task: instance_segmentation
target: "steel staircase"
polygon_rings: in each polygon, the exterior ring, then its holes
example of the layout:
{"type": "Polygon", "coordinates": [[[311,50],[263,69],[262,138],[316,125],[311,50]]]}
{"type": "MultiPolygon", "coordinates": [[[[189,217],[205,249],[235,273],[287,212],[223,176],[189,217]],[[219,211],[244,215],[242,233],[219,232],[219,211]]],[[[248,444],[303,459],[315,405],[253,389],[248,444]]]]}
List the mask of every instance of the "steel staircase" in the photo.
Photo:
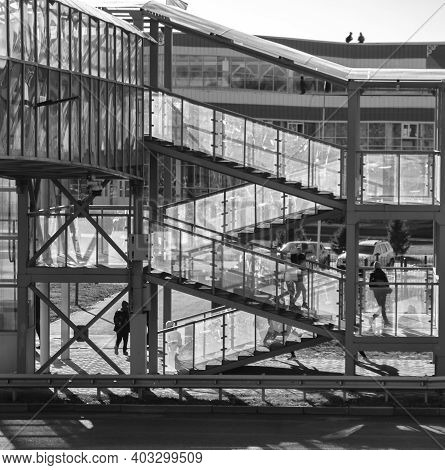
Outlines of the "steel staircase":
{"type": "Polygon", "coordinates": [[[265,318],[232,308],[222,307],[176,321],[174,326],[163,330],[159,332],[159,341],[160,349],[163,359],[163,373],[173,373],[210,374],[221,373],[251,364],[280,355],[318,345],[331,340],[327,337],[314,335],[301,330],[296,330],[283,323],[270,323],[265,318]]]}

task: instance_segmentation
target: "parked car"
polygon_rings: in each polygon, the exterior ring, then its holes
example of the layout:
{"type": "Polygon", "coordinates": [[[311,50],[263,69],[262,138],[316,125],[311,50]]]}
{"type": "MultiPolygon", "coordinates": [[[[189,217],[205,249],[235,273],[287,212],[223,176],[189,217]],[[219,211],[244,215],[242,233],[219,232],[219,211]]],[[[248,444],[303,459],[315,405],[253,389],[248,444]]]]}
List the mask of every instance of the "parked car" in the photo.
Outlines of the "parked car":
{"type": "MultiPolygon", "coordinates": [[[[388,241],[378,240],[365,240],[359,242],[358,255],[359,267],[370,266],[377,260],[384,266],[394,266],[395,256],[393,249],[388,241]]],[[[342,269],[346,269],[346,251],[337,257],[337,268],[342,269]]]]}
{"type": "Polygon", "coordinates": [[[318,262],[322,266],[330,266],[331,257],[330,252],[324,244],[320,243],[319,250],[319,258],[317,261],[317,242],[311,241],[301,240],[303,241],[292,241],[285,244],[279,249],[280,253],[290,254],[295,253],[298,247],[302,247],[306,246],[306,248],[301,250],[306,254],[306,260],[314,262],[318,262]]]}

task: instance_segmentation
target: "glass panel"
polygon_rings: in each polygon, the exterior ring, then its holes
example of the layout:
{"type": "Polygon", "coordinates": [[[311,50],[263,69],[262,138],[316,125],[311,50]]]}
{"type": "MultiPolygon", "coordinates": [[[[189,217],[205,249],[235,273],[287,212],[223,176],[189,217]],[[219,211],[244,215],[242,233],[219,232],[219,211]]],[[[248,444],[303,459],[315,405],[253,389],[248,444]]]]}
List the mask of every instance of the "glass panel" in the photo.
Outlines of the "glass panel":
{"type": "Polygon", "coordinates": [[[137,118],[137,137],[136,141],[137,147],[137,173],[139,177],[142,173],[143,155],[144,150],[143,139],[144,133],[143,124],[144,126],[143,119],[144,94],[143,90],[137,90],[137,107],[138,105],[137,113],[138,111],[137,118]]]}
{"type": "Polygon", "coordinates": [[[136,82],[136,67],[137,63],[136,54],[136,36],[132,34],[129,35],[130,41],[130,82],[133,84],[137,83],[136,82]]]}
{"type": "MultiPolygon", "coordinates": [[[[179,145],[181,142],[181,126],[182,102],[180,99],[172,97],[160,92],[151,92],[152,100],[153,100],[151,105],[152,117],[152,127],[151,131],[153,136],[169,142],[177,141],[179,145]]],[[[145,117],[146,133],[149,133],[149,121],[146,113],[145,117]]],[[[145,111],[147,114],[150,110],[148,103],[145,107],[145,111]]],[[[146,94],[146,98],[151,95],[146,94]]]]}
{"type": "Polygon", "coordinates": [[[80,160],[79,147],[79,142],[80,134],[79,132],[80,126],[79,122],[80,118],[80,109],[81,103],[80,94],[81,96],[80,90],[81,86],[80,81],[80,77],[73,74],[72,77],[72,96],[77,96],[78,98],[71,101],[71,160],[77,162],[80,160]]]}
{"type": "Polygon", "coordinates": [[[255,185],[249,185],[244,187],[226,191],[226,224],[225,231],[229,232],[244,227],[251,226],[255,224],[257,210],[258,208],[255,197],[255,185]]]}
{"type": "Polygon", "coordinates": [[[50,61],[50,65],[54,67],[59,67],[59,3],[54,1],[54,4],[49,3],[49,33],[50,61]]]}
{"type": "Polygon", "coordinates": [[[34,30],[35,32],[34,13],[34,0],[25,0],[23,3],[23,23],[24,45],[24,60],[35,62],[35,37],[34,30]]]}
{"type": "MultiPolygon", "coordinates": [[[[49,140],[49,158],[53,160],[59,160],[59,124],[59,104],[54,104],[49,106],[48,105],[49,119],[50,124],[48,128],[49,140]]],[[[54,71],[50,71],[49,78],[49,99],[55,101],[59,99],[59,72],[54,71]]]]}
{"type": "Polygon", "coordinates": [[[310,185],[318,188],[319,190],[332,192],[335,196],[340,194],[340,150],[334,147],[318,142],[311,141],[311,181],[310,185]]]}
{"type": "Polygon", "coordinates": [[[100,39],[99,43],[100,45],[99,49],[100,69],[100,77],[105,78],[106,76],[107,62],[106,64],[107,58],[107,36],[106,23],[100,20],[99,25],[99,39],[100,39]]]}
{"type": "Polygon", "coordinates": [[[90,17],[90,41],[91,63],[91,67],[90,71],[91,75],[98,76],[98,61],[99,53],[98,30],[98,22],[94,19],[90,17]]]}
{"type": "Polygon", "coordinates": [[[115,29],[112,25],[108,25],[108,62],[107,66],[108,66],[107,75],[110,80],[114,80],[115,78],[115,40],[114,33],[115,29]]]}
{"type": "Polygon", "coordinates": [[[81,48],[82,65],[81,69],[84,74],[90,74],[89,53],[90,55],[89,46],[90,42],[89,35],[89,23],[87,14],[82,14],[81,25],[82,29],[81,33],[82,37],[81,43],[82,49],[81,48]]]}
{"type": "MultiPolygon", "coordinates": [[[[61,140],[60,144],[61,148],[61,160],[69,160],[69,153],[70,149],[69,145],[70,139],[70,129],[69,125],[70,107],[74,101],[69,101],[61,103],[61,107],[60,114],[61,112],[60,135],[61,140]]],[[[71,96],[70,89],[70,78],[69,74],[63,73],[61,75],[61,99],[68,98],[71,96]]]]}
{"type": "Polygon", "coordinates": [[[35,146],[36,144],[35,140],[36,134],[36,125],[35,118],[36,112],[34,107],[36,102],[36,67],[25,65],[25,71],[24,110],[24,128],[26,131],[24,134],[25,156],[32,157],[36,156],[35,146]]]}
{"type": "Polygon", "coordinates": [[[91,114],[90,121],[90,134],[91,138],[90,143],[90,164],[97,165],[98,151],[98,142],[99,108],[99,98],[98,81],[95,79],[91,79],[90,100],[90,110],[91,114]]]}
{"type": "Polygon", "coordinates": [[[71,61],[71,67],[74,72],[80,72],[80,24],[79,13],[72,10],[71,13],[72,24],[71,45],[71,54],[72,52],[71,61]]]}
{"type": "Polygon", "coordinates": [[[100,114],[99,133],[99,166],[107,168],[106,154],[107,124],[107,83],[104,81],[100,81],[100,95],[99,110],[100,114]]]}
{"type": "Polygon", "coordinates": [[[440,178],[441,170],[441,155],[439,154],[435,154],[434,157],[434,203],[436,204],[440,204],[440,194],[441,176],[440,178]]]}
{"type": "Polygon", "coordinates": [[[69,8],[61,4],[60,5],[60,42],[61,52],[60,56],[61,68],[66,69],[70,69],[70,36],[69,38],[70,30],[70,25],[69,8]]]}
{"type": "Polygon", "coordinates": [[[18,0],[10,0],[9,5],[9,36],[10,56],[16,58],[21,59],[22,52],[21,37],[22,33],[21,22],[21,2],[18,0]]]}
{"type": "Polygon", "coordinates": [[[8,63],[6,60],[0,59],[0,108],[5,111],[0,113],[0,155],[7,155],[8,151],[7,147],[8,125],[8,97],[9,93],[8,76],[8,63]]]}
{"type": "Polygon", "coordinates": [[[115,153],[116,143],[115,145],[116,133],[115,131],[116,127],[116,120],[117,118],[115,112],[115,85],[109,82],[108,87],[108,145],[108,153],[107,151],[108,159],[108,168],[115,168],[115,153]]]}
{"type": "Polygon", "coordinates": [[[174,68],[174,79],[175,87],[180,88],[188,88],[190,83],[189,66],[189,56],[179,55],[175,57],[174,68]]]}
{"type": "MultiPolygon", "coordinates": [[[[220,233],[225,231],[224,225],[224,200],[225,196],[223,192],[204,198],[196,200],[196,211],[195,218],[188,217],[187,210],[184,214],[185,217],[177,217],[182,220],[195,221],[196,225],[210,229],[220,233]]],[[[192,202],[187,205],[193,207],[192,202]]],[[[178,208],[180,211],[183,210],[178,208]]]]}
{"type": "Polygon", "coordinates": [[[6,209],[2,217],[6,217],[7,221],[6,222],[9,226],[10,231],[7,235],[13,235],[6,239],[2,237],[0,240],[0,251],[2,254],[2,263],[0,263],[0,282],[3,283],[16,281],[17,242],[14,238],[16,223],[12,218],[9,212],[11,208],[10,206],[12,198],[11,199],[10,194],[6,193],[0,192],[0,200],[3,204],[9,202],[8,206],[1,206],[6,209]],[[4,194],[7,198],[3,198],[4,194]],[[8,197],[9,201],[6,201],[8,197]]]}
{"type": "Polygon", "coordinates": [[[2,2],[1,4],[0,2],[0,56],[7,56],[7,32],[6,9],[6,2],[2,2]]]}
{"type": "Polygon", "coordinates": [[[425,155],[400,155],[400,204],[432,204],[432,194],[433,160],[432,156],[425,155]]]}
{"type": "Polygon", "coordinates": [[[22,155],[22,99],[23,95],[22,88],[22,73],[23,69],[21,64],[10,62],[10,108],[9,139],[10,155],[22,155]]]}
{"type": "Polygon", "coordinates": [[[136,50],[137,54],[137,85],[142,85],[143,81],[143,55],[144,57],[143,50],[143,42],[141,38],[137,37],[137,46],[136,50]]]}
{"type": "Polygon", "coordinates": [[[246,136],[246,165],[265,170],[272,174],[276,174],[277,170],[277,133],[276,129],[257,123],[251,121],[247,121],[246,136]]]}
{"type": "Polygon", "coordinates": [[[118,81],[122,81],[122,69],[123,65],[122,48],[122,31],[118,28],[116,28],[116,49],[115,53],[116,67],[116,80],[118,81]]]}
{"type": "Polygon", "coordinates": [[[129,63],[129,43],[128,34],[124,31],[122,31],[122,49],[123,71],[123,80],[125,83],[129,83],[130,68],[129,63]]]}
{"type": "Polygon", "coordinates": [[[17,288],[6,288],[2,287],[0,290],[0,331],[13,331],[17,330],[17,323],[16,319],[17,315],[17,288]]]}
{"type": "Polygon", "coordinates": [[[90,146],[90,124],[89,120],[90,114],[90,102],[89,104],[90,96],[90,81],[87,77],[82,77],[81,81],[82,87],[82,96],[81,101],[82,105],[81,126],[81,162],[89,164],[90,162],[90,156],[89,152],[90,146]]]}
{"type": "Polygon", "coordinates": [[[130,94],[128,86],[123,86],[123,117],[122,122],[123,136],[123,155],[122,166],[118,167],[123,170],[121,171],[126,171],[128,161],[130,145],[129,128],[129,117],[130,111],[129,107],[130,101],[130,94]]]}
{"type": "Polygon", "coordinates": [[[116,160],[115,169],[122,169],[123,159],[122,150],[123,152],[123,146],[122,139],[123,133],[122,129],[123,121],[123,117],[122,110],[123,112],[123,107],[122,86],[118,85],[116,88],[116,160]]]}
{"type": "Polygon", "coordinates": [[[203,58],[198,56],[189,56],[190,78],[190,87],[203,87],[203,58]]]}
{"type": "Polygon", "coordinates": [[[47,7],[47,0],[37,0],[37,53],[38,56],[37,59],[40,64],[48,64],[48,32],[47,7]]]}
{"type": "Polygon", "coordinates": [[[131,173],[135,174],[136,170],[135,166],[136,162],[136,132],[137,134],[136,119],[137,106],[136,99],[136,89],[132,88],[130,90],[131,93],[130,98],[130,122],[129,126],[130,138],[130,150],[131,160],[129,161],[128,170],[131,173]]]}
{"type": "Polygon", "coordinates": [[[393,154],[367,154],[363,156],[363,165],[364,163],[363,174],[364,179],[363,186],[363,201],[377,203],[397,204],[398,188],[397,189],[398,171],[398,162],[397,155],[393,154]]]}
{"type": "Polygon", "coordinates": [[[212,145],[213,141],[213,110],[185,101],[183,103],[183,145],[193,150],[202,151],[209,154],[213,153],[212,145]]]}
{"type": "Polygon", "coordinates": [[[210,361],[222,361],[222,331],[223,317],[218,317],[213,319],[207,319],[196,324],[195,329],[195,367],[202,367],[210,361]]]}
{"type": "MultiPolygon", "coordinates": [[[[39,158],[47,158],[48,146],[48,106],[43,106],[38,108],[37,109],[37,154],[39,158]]],[[[37,102],[43,102],[48,100],[48,70],[39,67],[38,72],[37,95],[37,102]]]]}
{"type": "Polygon", "coordinates": [[[256,202],[257,222],[271,221],[277,218],[283,218],[283,195],[281,192],[275,191],[269,188],[261,186],[256,186],[256,202]]]}
{"type": "Polygon", "coordinates": [[[220,135],[220,141],[217,140],[215,150],[217,155],[232,160],[244,163],[245,123],[245,119],[225,114],[217,114],[222,118],[217,120],[217,135],[220,135]]]}
{"type": "Polygon", "coordinates": [[[309,140],[304,137],[286,132],[280,132],[281,142],[280,171],[280,175],[291,181],[298,181],[309,187],[309,140]]]}

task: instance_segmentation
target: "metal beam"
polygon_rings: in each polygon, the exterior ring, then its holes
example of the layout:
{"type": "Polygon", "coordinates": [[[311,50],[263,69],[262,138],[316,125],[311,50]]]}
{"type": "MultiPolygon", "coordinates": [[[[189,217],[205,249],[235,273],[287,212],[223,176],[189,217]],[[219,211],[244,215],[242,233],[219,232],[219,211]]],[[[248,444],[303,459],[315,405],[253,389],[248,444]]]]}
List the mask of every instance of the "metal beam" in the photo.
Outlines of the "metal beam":
{"type": "Polygon", "coordinates": [[[129,283],[129,270],[126,268],[118,268],[98,267],[90,268],[82,267],[78,268],[62,267],[45,267],[28,267],[25,272],[31,282],[52,283],[50,282],[67,283],[129,283]]]}
{"type": "MultiPolygon", "coordinates": [[[[76,337],[82,337],[99,356],[115,370],[118,374],[124,374],[124,372],[107,356],[87,337],[83,335],[83,334],[73,322],[56,306],[42,293],[34,286],[31,285],[30,287],[33,292],[55,312],[60,318],[72,328],[74,333],[74,337],[64,345],[61,349],[62,352],[66,350],[67,344],[69,348],[69,346],[76,337]]],[[[46,364],[41,367],[42,371],[45,368],[46,364]]]]}

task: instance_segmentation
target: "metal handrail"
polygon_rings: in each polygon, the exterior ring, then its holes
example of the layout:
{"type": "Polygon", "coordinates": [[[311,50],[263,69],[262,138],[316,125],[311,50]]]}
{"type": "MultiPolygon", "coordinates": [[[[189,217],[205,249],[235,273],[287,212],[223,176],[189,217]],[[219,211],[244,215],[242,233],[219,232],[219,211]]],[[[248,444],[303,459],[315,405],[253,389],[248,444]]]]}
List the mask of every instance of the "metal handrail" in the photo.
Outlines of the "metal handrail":
{"type": "MultiPolygon", "coordinates": [[[[275,257],[259,253],[253,250],[225,241],[218,241],[217,243],[251,255],[263,259],[265,259],[274,263],[278,262],[290,268],[293,268],[297,265],[292,262],[275,257]]],[[[190,235],[204,239],[211,245],[215,243],[215,240],[200,234],[197,234],[191,231],[162,222],[157,221],[150,218],[144,217],[144,219],[156,225],[169,228],[180,231],[180,233],[186,233],[190,235]]],[[[340,270],[337,270],[341,277],[336,277],[325,272],[316,270],[312,268],[305,268],[310,271],[342,282],[344,281],[344,272],[340,270]]],[[[187,253],[202,249],[203,247],[199,247],[188,251],[187,253]]]]}
{"type": "Polygon", "coordinates": [[[227,110],[227,109],[207,104],[179,94],[172,92],[169,90],[144,85],[145,91],[154,92],[160,92],[165,94],[191,103],[197,106],[228,115],[248,121],[279,131],[305,138],[310,142],[316,142],[342,150],[346,150],[346,148],[337,144],[329,143],[320,139],[292,130],[256,119],[242,114],[227,110]]]}

